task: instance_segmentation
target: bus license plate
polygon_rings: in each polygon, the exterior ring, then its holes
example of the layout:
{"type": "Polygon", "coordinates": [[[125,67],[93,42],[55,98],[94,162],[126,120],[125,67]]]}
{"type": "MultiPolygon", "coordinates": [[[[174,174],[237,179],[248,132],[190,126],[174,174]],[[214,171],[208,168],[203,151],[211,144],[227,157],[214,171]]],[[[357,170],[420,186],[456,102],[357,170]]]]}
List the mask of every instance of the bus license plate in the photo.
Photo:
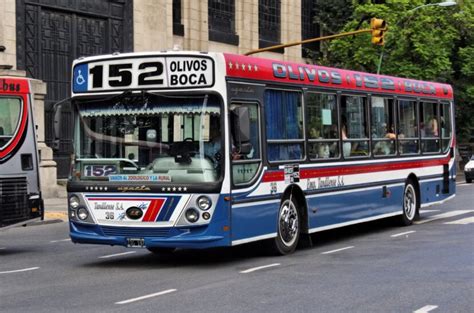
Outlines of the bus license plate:
{"type": "Polygon", "coordinates": [[[127,238],[127,247],[132,248],[143,248],[145,243],[144,239],[142,238],[127,238]]]}

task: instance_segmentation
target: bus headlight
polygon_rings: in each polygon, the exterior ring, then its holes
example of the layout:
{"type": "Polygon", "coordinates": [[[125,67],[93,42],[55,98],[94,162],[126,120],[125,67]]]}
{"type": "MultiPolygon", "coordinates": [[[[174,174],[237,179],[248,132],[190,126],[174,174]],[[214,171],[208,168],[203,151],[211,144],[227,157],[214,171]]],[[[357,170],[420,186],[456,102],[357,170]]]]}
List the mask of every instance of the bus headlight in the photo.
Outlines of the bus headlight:
{"type": "Polygon", "coordinates": [[[197,206],[202,210],[206,211],[210,209],[212,204],[212,202],[209,198],[205,196],[202,196],[198,198],[196,202],[197,206]]]}
{"type": "Polygon", "coordinates": [[[77,216],[80,220],[84,221],[88,218],[89,214],[86,208],[82,207],[80,207],[77,211],[77,216]]]}
{"type": "Polygon", "coordinates": [[[197,222],[199,218],[199,213],[196,209],[192,208],[186,209],[185,216],[188,222],[193,223],[197,222]]]}
{"type": "Polygon", "coordinates": [[[69,199],[69,204],[71,208],[75,209],[79,207],[80,203],[80,201],[78,197],[76,196],[71,196],[69,199]]]}

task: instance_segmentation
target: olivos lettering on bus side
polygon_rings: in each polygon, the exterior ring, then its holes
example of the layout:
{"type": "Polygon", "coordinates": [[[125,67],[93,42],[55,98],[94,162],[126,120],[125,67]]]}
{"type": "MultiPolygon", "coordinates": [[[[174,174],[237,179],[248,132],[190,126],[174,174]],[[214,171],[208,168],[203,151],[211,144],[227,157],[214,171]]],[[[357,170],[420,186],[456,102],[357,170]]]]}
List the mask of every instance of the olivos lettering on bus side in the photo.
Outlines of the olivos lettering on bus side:
{"type": "MultiPolygon", "coordinates": [[[[343,77],[340,71],[336,70],[317,69],[313,67],[303,66],[297,66],[287,65],[279,63],[273,63],[273,77],[294,80],[315,82],[317,78],[318,83],[327,84],[343,84],[343,77]]],[[[353,73],[352,77],[355,81],[357,87],[362,87],[387,90],[395,90],[395,82],[393,79],[386,77],[379,77],[372,75],[353,73]]],[[[404,91],[425,94],[436,94],[436,88],[433,84],[402,79],[404,87],[404,91]]],[[[346,76],[347,83],[351,81],[351,76],[346,76]]],[[[444,94],[448,94],[448,90],[444,87],[443,90],[444,94]]]]}
{"type": "Polygon", "coordinates": [[[20,92],[20,90],[21,88],[19,83],[14,83],[10,82],[5,79],[0,79],[0,89],[1,91],[20,92]]]}

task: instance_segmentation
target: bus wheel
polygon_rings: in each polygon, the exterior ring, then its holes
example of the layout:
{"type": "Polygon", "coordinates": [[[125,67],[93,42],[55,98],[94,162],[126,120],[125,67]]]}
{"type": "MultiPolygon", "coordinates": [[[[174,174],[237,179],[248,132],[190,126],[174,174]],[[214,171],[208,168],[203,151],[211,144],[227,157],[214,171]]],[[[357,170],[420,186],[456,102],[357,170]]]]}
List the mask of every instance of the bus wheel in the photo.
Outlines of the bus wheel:
{"type": "Polygon", "coordinates": [[[407,226],[411,225],[416,217],[417,211],[417,196],[415,187],[412,181],[410,179],[405,186],[403,200],[403,210],[401,219],[402,225],[407,226]]]}
{"type": "Polygon", "coordinates": [[[297,207],[297,203],[290,197],[290,198],[284,200],[279,210],[278,219],[277,232],[277,236],[274,240],[273,245],[273,251],[280,255],[290,254],[290,253],[294,252],[297,246],[300,234],[300,224],[301,222],[300,213],[297,207]]]}
{"type": "Polygon", "coordinates": [[[176,250],[175,248],[165,247],[148,247],[147,249],[151,252],[155,254],[168,255],[172,253],[176,250]]]}

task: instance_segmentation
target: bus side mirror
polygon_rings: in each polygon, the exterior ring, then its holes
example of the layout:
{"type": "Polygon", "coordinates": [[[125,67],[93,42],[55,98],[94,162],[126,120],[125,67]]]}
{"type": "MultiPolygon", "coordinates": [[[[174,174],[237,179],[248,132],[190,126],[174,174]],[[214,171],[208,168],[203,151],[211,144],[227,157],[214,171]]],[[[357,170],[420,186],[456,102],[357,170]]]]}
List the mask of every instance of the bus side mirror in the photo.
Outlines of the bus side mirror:
{"type": "Polygon", "coordinates": [[[251,152],[252,147],[250,141],[250,116],[249,111],[247,107],[237,107],[232,110],[232,133],[234,141],[234,145],[241,154],[247,154],[251,152]]]}
{"type": "Polygon", "coordinates": [[[59,105],[55,105],[53,106],[54,120],[53,124],[54,130],[54,136],[53,147],[51,147],[55,150],[59,149],[60,134],[62,122],[61,124],[62,105],[60,103],[59,105]]]}

